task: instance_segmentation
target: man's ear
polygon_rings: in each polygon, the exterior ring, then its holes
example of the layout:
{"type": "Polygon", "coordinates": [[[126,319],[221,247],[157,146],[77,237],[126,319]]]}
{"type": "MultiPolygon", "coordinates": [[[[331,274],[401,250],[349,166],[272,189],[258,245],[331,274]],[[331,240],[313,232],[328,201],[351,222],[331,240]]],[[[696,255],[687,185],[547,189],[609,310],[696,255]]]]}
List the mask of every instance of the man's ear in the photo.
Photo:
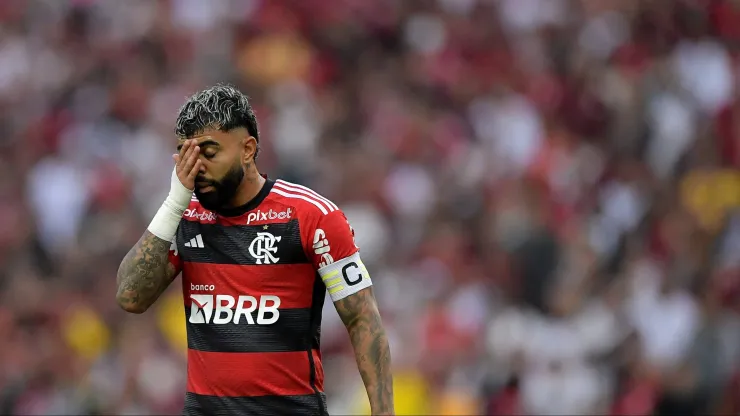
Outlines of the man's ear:
{"type": "Polygon", "coordinates": [[[242,162],[245,164],[254,162],[255,156],[257,151],[258,145],[256,138],[250,135],[244,138],[243,147],[244,154],[242,162]]]}

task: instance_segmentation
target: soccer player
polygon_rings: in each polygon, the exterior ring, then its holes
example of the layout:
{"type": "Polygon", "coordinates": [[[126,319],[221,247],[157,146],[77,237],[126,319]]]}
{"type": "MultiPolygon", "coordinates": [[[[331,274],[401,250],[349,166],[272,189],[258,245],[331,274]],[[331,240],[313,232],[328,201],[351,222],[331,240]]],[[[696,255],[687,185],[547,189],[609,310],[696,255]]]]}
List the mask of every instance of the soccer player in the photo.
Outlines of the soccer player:
{"type": "Polygon", "coordinates": [[[246,96],[231,86],[218,85],[191,96],[179,111],[175,132],[179,140],[169,195],[138,242],[123,259],[117,274],[117,303],[126,311],[139,314],[147,310],[181,271],[185,304],[188,345],[188,378],[184,415],[236,415],[257,414],[314,415],[327,413],[320,348],[320,330],[324,298],[327,290],[350,336],[359,370],[368,394],[373,414],[394,414],[390,353],[386,336],[371,287],[371,281],[354,240],[354,232],[342,211],[333,203],[309,188],[259,174],[256,163],[259,150],[258,122],[246,96]]]}

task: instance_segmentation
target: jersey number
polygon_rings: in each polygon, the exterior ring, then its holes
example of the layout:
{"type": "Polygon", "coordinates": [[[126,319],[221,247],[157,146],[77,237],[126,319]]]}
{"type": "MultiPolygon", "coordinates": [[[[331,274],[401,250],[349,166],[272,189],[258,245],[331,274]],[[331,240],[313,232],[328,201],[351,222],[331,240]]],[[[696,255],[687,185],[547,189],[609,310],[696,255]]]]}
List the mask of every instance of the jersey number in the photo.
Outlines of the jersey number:
{"type": "Polygon", "coordinates": [[[361,282],[363,278],[360,267],[355,262],[351,262],[347,264],[342,268],[342,274],[345,281],[349,286],[353,286],[361,282]],[[352,280],[348,274],[348,269],[358,269],[352,272],[352,274],[355,278],[352,280]]]}

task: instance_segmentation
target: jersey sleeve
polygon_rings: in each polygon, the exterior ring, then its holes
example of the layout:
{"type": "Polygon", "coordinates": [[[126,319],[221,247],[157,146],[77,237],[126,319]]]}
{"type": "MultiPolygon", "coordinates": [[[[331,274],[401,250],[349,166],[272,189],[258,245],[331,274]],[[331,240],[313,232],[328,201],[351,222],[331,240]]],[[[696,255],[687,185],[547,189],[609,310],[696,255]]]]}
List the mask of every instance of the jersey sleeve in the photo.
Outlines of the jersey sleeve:
{"type": "Polygon", "coordinates": [[[182,259],[177,249],[176,236],[172,241],[168,254],[168,261],[174,266],[176,271],[175,276],[177,276],[182,270],[182,259]]]}
{"type": "Polygon", "coordinates": [[[359,247],[355,243],[354,232],[345,215],[340,209],[319,217],[310,231],[307,250],[313,264],[326,286],[333,301],[337,301],[372,285],[369,274],[360,257],[359,247]]]}

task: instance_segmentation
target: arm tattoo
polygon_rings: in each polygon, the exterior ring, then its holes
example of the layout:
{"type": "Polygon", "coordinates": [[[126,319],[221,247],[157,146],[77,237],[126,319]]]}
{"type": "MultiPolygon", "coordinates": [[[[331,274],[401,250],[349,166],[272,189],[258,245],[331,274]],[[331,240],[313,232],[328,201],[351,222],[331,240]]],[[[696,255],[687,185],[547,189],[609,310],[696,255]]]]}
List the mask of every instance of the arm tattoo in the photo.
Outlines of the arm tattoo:
{"type": "Polygon", "coordinates": [[[390,351],[388,342],[373,293],[371,288],[367,288],[334,303],[339,315],[347,328],[353,345],[359,370],[367,391],[373,415],[381,414],[385,415],[394,414],[392,377],[390,351]]]}
{"type": "Polygon", "coordinates": [[[117,302],[124,310],[135,313],[141,313],[148,309],[174,279],[176,275],[176,269],[168,260],[168,254],[171,243],[161,239],[146,231],[137,243],[124,258],[118,270],[117,277],[117,302]]]}

